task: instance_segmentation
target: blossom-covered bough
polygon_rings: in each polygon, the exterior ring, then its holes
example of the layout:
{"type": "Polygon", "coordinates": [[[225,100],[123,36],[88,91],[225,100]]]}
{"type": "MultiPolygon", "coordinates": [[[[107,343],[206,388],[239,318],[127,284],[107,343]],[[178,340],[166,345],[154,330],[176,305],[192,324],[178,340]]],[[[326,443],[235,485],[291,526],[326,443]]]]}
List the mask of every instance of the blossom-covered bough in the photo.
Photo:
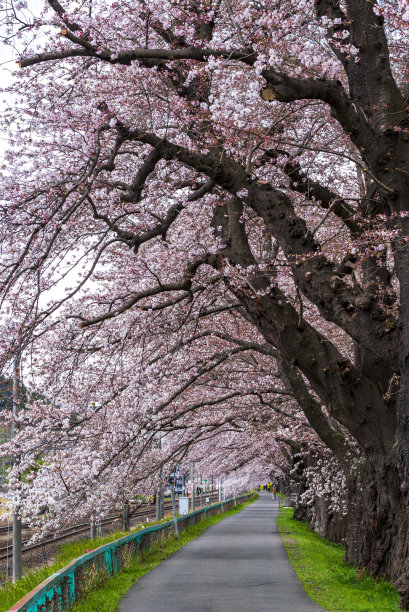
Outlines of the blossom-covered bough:
{"type": "Polygon", "coordinates": [[[257,470],[288,469],[296,452],[327,456],[348,502],[347,558],[372,572],[395,579],[404,603],[409,594],[406,554],[409,521],[408,370],[409,273],[408,236],[409,128],[407,74],[409,16],[405,1],[311,0],[284,1],[196,0],[61,3],[48,0],[42,13],[30,16],[23,2],[0,2],[7,42],[25,41],[11,93],[15,104],[2,120],[11,142],[3,165],[1,219],[1,272],[4,313],[0,347],[4,365],[23,347],[27,371],[46,396],[22,414],[26,424],[18,442],[24,467],[43,456],[32,485],[26,487],[32,513],[49,491],[49,508],[61,513],[75,503],[79,511],[102,510],[140,482],[149,482],[162,459],[171,465],[195,451],[213,466],[222,448],[239,470],[259,458],[257,470]]]}

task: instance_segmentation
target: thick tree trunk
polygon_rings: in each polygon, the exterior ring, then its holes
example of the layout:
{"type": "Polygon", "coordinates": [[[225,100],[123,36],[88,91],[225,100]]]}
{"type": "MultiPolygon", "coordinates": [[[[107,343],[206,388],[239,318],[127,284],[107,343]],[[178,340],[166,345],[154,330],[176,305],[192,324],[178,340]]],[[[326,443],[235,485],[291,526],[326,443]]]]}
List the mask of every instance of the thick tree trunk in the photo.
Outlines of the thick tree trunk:
{"type": "MultiPolygon", "coordinates": [[[[314,506],[303,504],[297,504],[294,515],[295,520],[309,521],[313,529],[329,540],[342,543],[346,545],[345,561],[377,577],[393,580],[397,585],[402,598],[402,607],[406,604],[407,572],[409,564],[405,567],[407,557],[408,523],[404,496],[401,489],[401,479],[399,471],[394,462],[385,460],[385,456],[380,456],[375,453],[365,460],[356,475],[349,475],[347,479],[347,492],[348,502],[347,515],[343,516],[330,512],[325,499],[316,497],[314,506]]],[[[299,485],[302,490],[302,477],[298,474],[299,485]]]]}
{"type": "Polygon", "coordinates": [[[407,547],[407,519],[404,507],[404,501],[400,487],[400,476],[396,466],[383,462],[381,457],[374,456],[363,465],[357,478],[350,478],[349,489],[348,526],[346,544],[346,561],[357,565],[359,569],[364,569],[369,573],[378,577],[385,577],[395,581],[399,586],[403,567],[405,563],[407,547]]]}
{"type": "MultiPolygon", "coordinates": [[[[402,399],[399,414],[398,440],[399,444],[399,467],[401,478],[402,512],[407,525],[409,525],[409,445],[408,441],[409,421],[409,401],[402,398],[409,398],[409,375],[405,375],[402,380],[401,395],[402,399]]],[[[398,590],[401,596],[401,607],[404,609],[409,609],[409,560],[408,556],[409,546],[409,534],[406,530],[405,546],[401,569],[397,585],[398,590]]]]}
{"type": "Polygon", "coordinates": [[[316,497],[314,505],[314,514],[315,524],[312,525],[316,532],[330,541],[344,544],[345,542],[348,530],[348,517],[330,509],[330,501],[323,497],[316,497]]]}
{"type": "MultiPolygon", "coordinates": [[[[322,536],[333,542],[344,543],[348,526],[348,518],[330,509],[331,503],[329,497],[315,495],[312,503],[302,503],[299,499],[295,506],[293,518],[300,521],[309,523],[311,528],[322,536]]],[[[304,473],[305,468],[316,466],[317,455],[309,454],[302,461],[298,460],[297,464],[296,481],[296,486],[293,479],[292,487],[298,498],[311,487],[310,483],[304,473]]],[[[293,470],[292,475],[294,479],[295,474],[293,470]]]]}
{"type": "MultiPolygon", "coordinates": [[[[400,491],[403,499],[402,503],[406,524],[409,525],[409,245],[397,249],[395,257],[396,266],[400,287],[400,316],[401,334],[400,357],[400,382],[398,412],[397,443],[398,466],[401,480],[400,491]]],[[[409,609],[409,561],[407,552],[409,548],[409,533],[406,531],[406,546],[400,574],[397,584],[398,589],[402,599],[401,604],[404,609],[409,609]]],[[[404,234],[409,236],[409,220],[403,218],[404,234]]]]}
{"type": "Polygon", "coordinates": [[[345,541],[346,548],[345,559],[346,562],[351,564],[358,565],[359,563],[360,537],[360,528],[362,520],[363,508],[361,497],[358,493],[358,489],[357,478],[353,476],[347,476],[347,505],[348,503],[347,518],[348,528],[345,541]]]}

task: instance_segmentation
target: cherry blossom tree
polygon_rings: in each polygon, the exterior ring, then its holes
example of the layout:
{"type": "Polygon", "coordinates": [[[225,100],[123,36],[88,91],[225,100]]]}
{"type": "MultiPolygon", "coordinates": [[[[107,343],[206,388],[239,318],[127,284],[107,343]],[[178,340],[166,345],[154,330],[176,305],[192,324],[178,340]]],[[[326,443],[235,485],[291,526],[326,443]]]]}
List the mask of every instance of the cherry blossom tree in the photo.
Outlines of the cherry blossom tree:
{"type": "Polygon", "coordinates": [[[28,463],[51,441],[56,460],[37,470],[38,483],[54,475],[54,487],[64,492],[91,490],[97,475],[108,491],[119,472],[117,493],[130,482],[147,481],[162,455],[153,449],[155,436],[165,435],[163,458],[183,460],[185,449],[208,442],[215,435],[240,449],[247,439],[257,455],[273,432],[275,438],[259,467],[284,464],[287,450],[311,442],[329,449],[346,484],[350,524],[346,559],[397,582],[404,605],[409,596],[407,550],[409,517],[408,384],[409,317],[408,228],[409,130],[407,72],[409,16],[406,3],[390,0],[289,0],[259,2],[235,0],[135,0],[124,2],[48,2],[41,14],[30,15],[24,2],[1,2],[6,42],[20,44],[19,69],[8,92],[15,102],[1,122],[11,141],[2,169],[1,271],[4,314],[0,350],[5,367],[17,350],[24,348],[33,377],[47,392],[48,401],[37,401],[18,443],[28,463]],[[66,475],[61,469],[71,454],[76,458],[66,475]]]}

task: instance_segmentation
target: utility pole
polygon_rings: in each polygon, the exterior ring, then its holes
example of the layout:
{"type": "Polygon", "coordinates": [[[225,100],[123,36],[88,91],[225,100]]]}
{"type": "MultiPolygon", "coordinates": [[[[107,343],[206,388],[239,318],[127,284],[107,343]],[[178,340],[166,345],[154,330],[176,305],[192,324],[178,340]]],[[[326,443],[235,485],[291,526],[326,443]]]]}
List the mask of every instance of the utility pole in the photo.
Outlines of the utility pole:
{"type": "MultiPolygon", "coordinates": [[[[21,505],[14,503],[13,510],[13,564],[12,579],[14,583],[20,579],[22,574],[22,541],[21,518],[21,505]]],[[[20,377],[20,364],[21,360],[19,350],[16,354],[15,359],[13,381],[13,416],[17,417],[19,411],[20,377]]],[[[17,423],[13,422],[12,429],[12,437],[14,438],[19,427],[18,427],[17,423]]],[[[15,454],[13,464],[18,466],[20,462],[20,457],[15,454]]]]}
{"type": "Polygon", "coordinates": [[[194,512],[195,508],[195,496],[194,477],[194,462],[192,462],[191,465],[191,471],[192,487],[191,506],[191,511],[194,512]]]}
{"type": "MultiPolygon", "coordinates": [[[[156,493],[156,518],[158,521],[164,518],[164,504],[163,493],[164,495],[162,479],[163,481],[163,467],[161,464],[159,472],[159,480],[158,487],[156,493]]],[[[161,447],[161,437],[158,438],[157,447],[160,451],[161,447]]]]}
{"type": "Polygon", "coordinates": [[[163,487],[162,479],[163,475],[163,468],[161,465],[159,473],[159,483],[157,491],[156,500],[156,520],[160,520],[164,518],[164,510],[163,487]]]}
{"type": "Polygon", "coordinates": [[[96,525],[95,518],[96,517],[92,516],[90,526],[90,537],[91,539],[95,539],[97,537],[96,532],[96,525]]]}
{"type": "Polygon", "coordinates": [[[128,501],[127,498],[124,502],[123,506],[122,525],[123,531],[129,531],[130,529],[130,515],[129,517],[130,511],[130,506],[128,501]]]}
{"type": "Polygon", "coordinates": [[[177,522],[177,516],[175,502],[175,497],[174,486],[172,483],[170,486],[171,498],[172,508],[174,520],[175,534],[177,539],[179,539],[178,527],[177,522]]]}

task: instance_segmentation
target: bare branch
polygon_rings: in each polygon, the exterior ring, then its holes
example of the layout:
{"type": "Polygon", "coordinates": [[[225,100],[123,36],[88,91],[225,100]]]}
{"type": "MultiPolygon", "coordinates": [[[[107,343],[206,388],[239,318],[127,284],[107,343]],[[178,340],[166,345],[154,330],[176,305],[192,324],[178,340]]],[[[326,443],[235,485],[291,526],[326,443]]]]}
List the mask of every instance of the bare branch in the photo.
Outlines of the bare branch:
{"type": "Polygon", "coordinates": [[[98,51],[92,48],[87,44],[86,49],[83,45],[82,48],[67,49],[60,51],[42,53],[30,57],[22,58],[19,62],[20,67],[23,68],[40,63],[50,61],[80,56],[93,57],[114,64],[130,65],[134,60],[161,60],[172,61],[185,60],[189,59],[203,62],[207,61],[210,57],[219,57],[231,60],[239,61],[249,65],[253,65],[256,59],[255,53],[249,49],[239,50],[214,49],[195,47],[185,47],[174,49],[152,49],[138,48],[131,50],[125,50],[115,53],[108,51],[98,51]]]}
{"type": "Polygon", "coordinates": [[[201,265],[206,264],[214,266],[217,261],[217,257],[211,254],[207,254],[199,257],[190,263],[186,268],[183,277],[179,282],[167,283],[161,284],[146,290],[136,293],[119,308],[103,314],[97,317],[90,319],[86,319],[78,314],[74,317],[82,320],[81,327],[88,327],[109,319],[116,317],[130,309],[143,299],[167,292],[182,291],[186,292],[190,295],[192,280],[197,270],[201,265]]]}

